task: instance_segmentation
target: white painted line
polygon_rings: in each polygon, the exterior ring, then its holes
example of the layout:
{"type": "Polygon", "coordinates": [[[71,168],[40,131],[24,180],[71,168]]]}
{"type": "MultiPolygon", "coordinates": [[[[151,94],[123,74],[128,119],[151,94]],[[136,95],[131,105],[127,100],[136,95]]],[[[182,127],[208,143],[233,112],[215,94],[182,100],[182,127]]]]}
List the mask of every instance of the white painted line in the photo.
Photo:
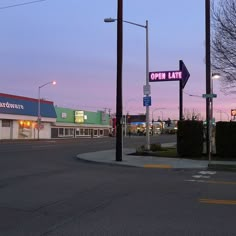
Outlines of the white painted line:
{"type": "Polygon", "coordinates": [[[210,178],[210,176],[202,176],[202,178],[210,178]]]}
{"type": "Polygon", "coordinates": [[[201,178],[203,176],[201,175],[194,175],[191,177],[197,178],[201,178]]]}
{"type": "Polygon", "coordinates": [[[203,174],[210,174],[211,175],[216,174],[216,171],[201,171],[198,173],[203,174]]]}

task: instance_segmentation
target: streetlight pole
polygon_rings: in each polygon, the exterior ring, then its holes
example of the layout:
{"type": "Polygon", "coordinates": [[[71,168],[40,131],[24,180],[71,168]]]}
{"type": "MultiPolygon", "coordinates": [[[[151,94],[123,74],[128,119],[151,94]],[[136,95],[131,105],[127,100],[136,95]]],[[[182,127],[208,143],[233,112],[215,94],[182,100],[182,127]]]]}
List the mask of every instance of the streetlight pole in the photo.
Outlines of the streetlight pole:
{"type": "MultiPolygon", "coordinates": [[[[145,28],[146,30],[146,84],[146,88],[148,88],[148,94],[145,95],[147,96],[151,95],[150,94],[149,75],[149,42],[148,25],[148,20],[146,20],[146,24],[144,25],[139,24],[132,22],[124,20],[122,20],[123,22],[134,25],[140,27],[145,28]]],[[[150,150],[150,140],[149,125],[149,106],[146,106],[146,146],[147,150],[150,150]]],[[[105,18],[104,21],[105,23],[109,23],[117,21],[117,19],[111,18],[105,18]]]]}
{"type": "Polygon", "coordinates": [[[38,117],[37,122],[38,133],[37,137],[39,141],[40,137],[40,134],[39,136],[40,131],[41,115],[41,105],[40,92],[41,88],[49,84],[51,84],[55,85],[56,83],[56,81],[51,81],[49,82],[48,82],[38,87],[38,115],[37,113],[38,117]]]}
{"type": "MultiPolygon", "coordinates": [[[[145,25],[146,33],[146,88],[148,88],[150,87],[149,82],[149,46],[148,29],[148,22],[146,19],[146,27],[145,25]]],[[[149,105],[147,105],[146,108],[146,140],[147,150],[150,150],[150,141],[149,124],[149,105]]],[[[146,94],[146,98],[147,97],[150,95],[150,91],[149,92],[149,94],[146,94]]],[[[150,90],[150,89],[147,89],[149,90],[150,90]]]]}

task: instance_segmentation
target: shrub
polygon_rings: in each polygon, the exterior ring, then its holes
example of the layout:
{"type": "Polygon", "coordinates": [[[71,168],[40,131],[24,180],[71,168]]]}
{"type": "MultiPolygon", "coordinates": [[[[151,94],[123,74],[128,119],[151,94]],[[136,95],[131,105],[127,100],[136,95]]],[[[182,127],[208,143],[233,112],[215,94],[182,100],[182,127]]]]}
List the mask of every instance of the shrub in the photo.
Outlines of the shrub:
{"type": "Polygon", "coordinates": [[[145,145],[143,145],[141,146],[136,149],[136,153],[142,153],[146,151],[145,145]]]}
{"type": "Polygon", "coordinates": [[[157,143],[159,144],[151,144],[150,146],[150,150],[154,152],[157,151],[161,151],[162,149],[161,144],[157,143]]]}

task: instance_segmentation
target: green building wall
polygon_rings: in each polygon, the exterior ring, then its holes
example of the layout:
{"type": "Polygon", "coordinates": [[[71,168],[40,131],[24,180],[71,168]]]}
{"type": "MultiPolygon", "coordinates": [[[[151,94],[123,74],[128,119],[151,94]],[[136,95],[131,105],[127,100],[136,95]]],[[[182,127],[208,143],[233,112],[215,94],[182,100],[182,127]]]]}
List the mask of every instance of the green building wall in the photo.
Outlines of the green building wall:
{"type": "Polygon", "coordinates": [[[103,111],[92,112],[90,111],[84,111],[84,116],[88,118],[83,120],[85,121],[82,123],[75,123],[75,111],[79,110],[77,108],[76,110],[72,109],[59,107],[55,107],[55,109],[57,116],[56,122],[64,123],[83,124],[91,124],[104,125],[108,125],[110,124],[109,119],[109,114],[105,114],[105,118],[103,122],[103,119],[102,121],[103,111]]]}

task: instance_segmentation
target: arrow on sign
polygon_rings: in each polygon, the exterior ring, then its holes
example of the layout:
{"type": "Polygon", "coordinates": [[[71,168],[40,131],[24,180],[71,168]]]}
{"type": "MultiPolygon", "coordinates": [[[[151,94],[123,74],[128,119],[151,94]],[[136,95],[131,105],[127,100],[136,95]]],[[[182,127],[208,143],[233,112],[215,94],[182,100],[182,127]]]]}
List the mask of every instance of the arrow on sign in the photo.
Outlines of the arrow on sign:
{"type": "Polygon", "coordinates": [[[182,60],[180,60],[179,63],[179,68],[181,72],[182,70],[182,89],[184,88],[190,76],[190,74],[187,68],[182,60]]]}

